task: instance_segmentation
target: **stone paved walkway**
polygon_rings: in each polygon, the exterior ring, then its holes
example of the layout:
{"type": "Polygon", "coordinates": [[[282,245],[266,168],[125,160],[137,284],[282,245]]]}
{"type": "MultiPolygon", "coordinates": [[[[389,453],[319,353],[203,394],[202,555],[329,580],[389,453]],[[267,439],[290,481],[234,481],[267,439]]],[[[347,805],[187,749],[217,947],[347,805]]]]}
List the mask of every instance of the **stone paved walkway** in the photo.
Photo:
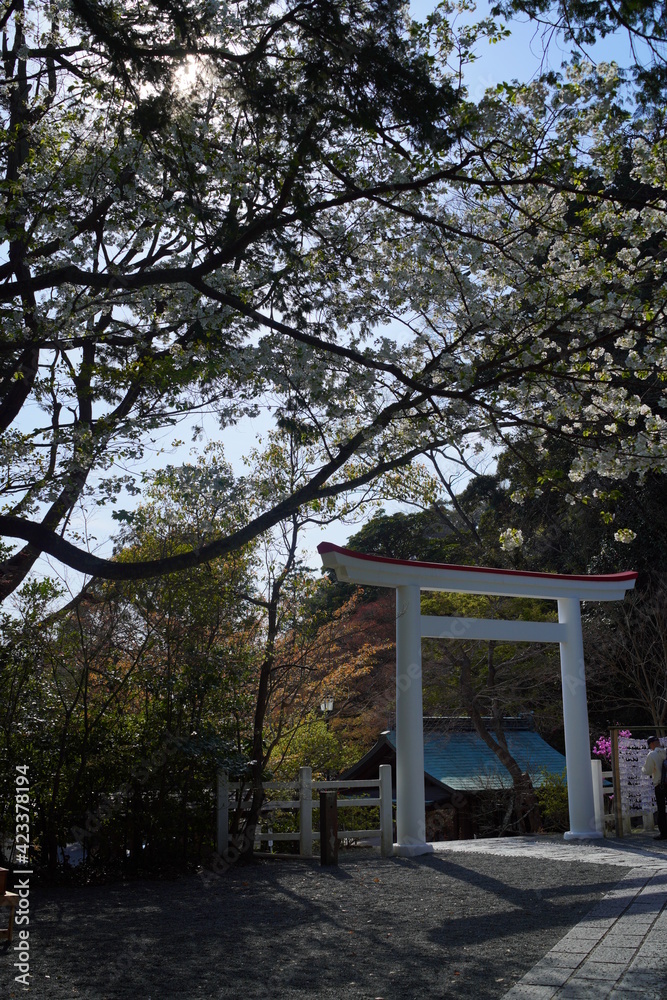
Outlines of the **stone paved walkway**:
{"type": "Polygon", "coordinates": [[[579,862],[612,864],[631,869],[614,889],[507,993],[503,1000],[653,1000],[667,1000],[667,850],[644,834],[626,838],[584,842],[566,842],[562,840],[524,837],[511,839],[448,843],[447,850],[551,858],[579,862]]]}
{"type": "Polygon", "coordinates": [[[609,838],[587,841],[566,841],[561,837],[517,837],[437,842],[432,845],[435,851],[460,851],[466,853],[478,853],[512,856],[541,857],[555,860],[617,865],[626,868],[638,867],[658,870],[667,867],[667,843],[655,843],[652,834],[637,833],[625,838],[609,838]]]}

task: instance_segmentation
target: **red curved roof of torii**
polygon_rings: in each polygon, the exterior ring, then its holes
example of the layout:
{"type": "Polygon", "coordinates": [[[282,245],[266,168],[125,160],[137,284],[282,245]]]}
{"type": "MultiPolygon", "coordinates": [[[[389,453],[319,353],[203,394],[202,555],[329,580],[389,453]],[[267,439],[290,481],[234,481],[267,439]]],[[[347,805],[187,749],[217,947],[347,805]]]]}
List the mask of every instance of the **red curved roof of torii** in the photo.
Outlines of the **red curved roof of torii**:
{"type": "Polygon", "coordinates": [[[393,564],[399,566],[479,573],[517,577],[572,581],[608,582],[618,583],[636,580],[638,575],[636,571],[624,571],[616,574],[584,575],[559,574],[487,567],[474,567],[463,565],[445,564],[413,560],[404,560],[359,552],[327,542],[322,542],[317,546],[317,550],[320,555],[330,552],[335,552],[358,559],[384,564],[393,564]]]}

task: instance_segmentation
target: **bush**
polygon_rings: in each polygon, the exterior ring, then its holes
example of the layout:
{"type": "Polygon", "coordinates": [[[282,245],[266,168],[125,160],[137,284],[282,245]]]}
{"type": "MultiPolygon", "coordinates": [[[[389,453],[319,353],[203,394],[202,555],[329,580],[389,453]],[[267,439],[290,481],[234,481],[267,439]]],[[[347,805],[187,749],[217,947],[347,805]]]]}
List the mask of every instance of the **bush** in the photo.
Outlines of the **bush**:
{"type": "Polygon", "coordinates": [[[542,818],[543,826],[546,832],[566,832],[569,828],[569,815],[567,791],[566,769],[559,775],[553,774],[543,769],[541,773],[541,784],[534,790],[539,805],[542,818]]]}

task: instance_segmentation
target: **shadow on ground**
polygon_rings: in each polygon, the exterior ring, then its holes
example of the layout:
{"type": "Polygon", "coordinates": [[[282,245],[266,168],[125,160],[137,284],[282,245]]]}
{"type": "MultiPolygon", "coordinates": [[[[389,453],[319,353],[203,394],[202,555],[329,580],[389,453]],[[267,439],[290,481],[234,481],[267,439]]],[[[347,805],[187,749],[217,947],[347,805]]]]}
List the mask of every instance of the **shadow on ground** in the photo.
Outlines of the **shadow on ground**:
{"type": "MultiPolygon", "coordinates": [[[[452,997],[499,998],[626,873],[613,866],[458,854],[382,859],[376,854],[345,858],[337,868],[321,868],[317,862],[266,861],[219,876],[204,874],[167,882],[134,882],[99,887],[36,889],[31,894],[30,952],[31,998],[106,1000],[221,998],[257,1000],[303,1000],[314,997],[357,1000],[432,1000],[452,997]]],[[[0,996],[19,997],[25,991],[14,982],[12,951],[0,949],[0,996]]]]}

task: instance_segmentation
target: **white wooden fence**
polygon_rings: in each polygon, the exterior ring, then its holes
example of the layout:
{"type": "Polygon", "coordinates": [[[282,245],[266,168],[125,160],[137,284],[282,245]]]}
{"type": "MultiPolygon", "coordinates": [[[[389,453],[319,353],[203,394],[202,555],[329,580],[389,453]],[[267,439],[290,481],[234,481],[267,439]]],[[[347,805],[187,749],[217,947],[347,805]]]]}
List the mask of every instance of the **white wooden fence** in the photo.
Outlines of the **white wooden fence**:
{"type": "MultiPolygon", "coordinates": [[[[262,785],[265,792],[298,792],[298,798],[265,799],[259,824],[255,834],[255,842],[299,841],[299,852],[302,857],[313,857],[313,841],[319,840],[319,832],[312,829],[313,808],[319,808],[319,799],[313,800],[313,792],[337,789],[378,789],[377,797],[338,798],[338,809],[362,807],[380,809],[380,829],[338,830],[338,839],[360,839],[380,836],[381,856],[390,856],[393,852],[393,830],[391,765],[381,765],[379,769],[379,779],[339,781],[312,781],[312,770],[309,766],[300,768],[298,782],[267,782],[262,785]],[[297,810],[299,814],[299,833],[292,833],[261,831],[260,826],[270,825],[270,814],[277,810],[297,810]]],[[[241,810],[252,793],[252,789],[237,782],[229,782],[226,772],[220,771],[218,775],[217,832],[217,852],[223,857],[229,845],[229,813],[239,807],[238,794],[242,794],[241,810]]]]}
{"type": "Polygon", "coordinates": [[[593,759],[591,763],[594,795],[595,813],[595,823],[596,831],[605,835],[613,835],[614,825],[614,817],[604,799],[613,794],[613,786],[604,786],[604,780],[612,777],[611,772],[602,772],[602,762],[598,759],[593,759]]]}

